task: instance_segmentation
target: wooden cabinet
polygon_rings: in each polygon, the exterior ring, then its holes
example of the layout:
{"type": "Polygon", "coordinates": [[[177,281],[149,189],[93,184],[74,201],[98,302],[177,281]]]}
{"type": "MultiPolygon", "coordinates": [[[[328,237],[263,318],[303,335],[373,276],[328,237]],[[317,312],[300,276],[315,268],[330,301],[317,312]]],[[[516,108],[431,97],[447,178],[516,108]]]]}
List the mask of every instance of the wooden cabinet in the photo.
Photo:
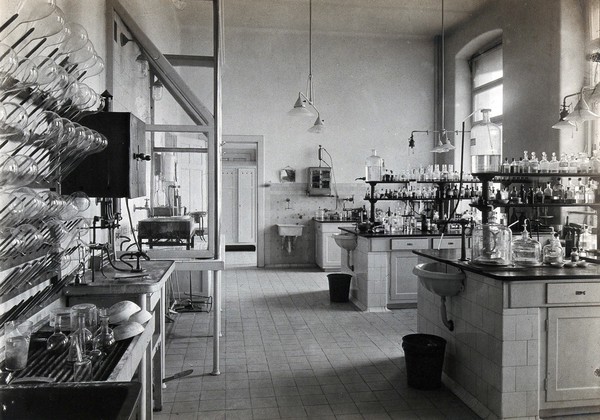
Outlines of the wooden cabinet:
{"type": "Polygon", "coordinates": [[[584,400],[597,400],[600,393],[600,359],[597,352],[600,347],[600,307],[557,307],[548,309],[547,354],[547,368],[545,384],[546,392],[546,398],[547,402],[568,401],[578,401],[585,405],[584,400]]]}
{"type": "Polygon", "coordinates": [[[317,265],[322,269],[326,271],[337,270],[341,270],[341,262],[342,254],[346,259],[346,251],[342,250],[335,242],[334,235],[342,233],[339,229],[341,227],[345,227],[349,228],[353,226],[352,223],[346,222],[331,222],[325,223],[319,222],[315,222],[315,260],[317,265]]]}
{"type": "Polygon", "coordinates": [[[63,194],[69,194],[76,191],[83,191],[91,197],[124,197],[131,198],[142,197],[146,195],[146,172],[147,160],[145,140],[145,123],[132,114],[125,112],[101,112],[83,118],[80,123],[106,136],[108,143],[106,148],[101,152],[88,156],[63,180],[61,185],[63,194]]]}
{"type": "Polygon", "coordinates": [[[429,249],[429,238],[399,238],[397,239],[391,239],[390,244],[391,249],[390,256],[390,276],[388,302],[388,307],[392,308],[409,307],[416,307],[417,299],[418,279],[412,272],[414,267],[418,262],[418,258],[412,251],[418,249],[429,249]]]}
{"type": "Polygon", "coordinates": [[[223,168],[222,173],[222,220],[221,227],[226,239],[226,244],[256,244],[257,218],[256,212],[257,207],[256,168],[250,167],[248,168],[223,168]]]}

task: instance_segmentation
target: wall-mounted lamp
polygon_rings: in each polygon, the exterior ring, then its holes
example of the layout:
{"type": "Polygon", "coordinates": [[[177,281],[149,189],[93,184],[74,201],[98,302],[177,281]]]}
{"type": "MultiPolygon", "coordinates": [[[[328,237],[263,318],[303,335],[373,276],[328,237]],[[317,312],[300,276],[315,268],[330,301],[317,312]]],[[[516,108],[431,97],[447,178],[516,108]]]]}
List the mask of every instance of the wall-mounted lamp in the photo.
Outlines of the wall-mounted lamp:
{"type": "Polygon", "coordinates": [[[139,70],[138,74],[140,78],[145,78],[148,76],[149,70],[149,64],[147,59],[144,54],[139,54],[136,58],[136,62],[138,66],[138,70],[139,70]]]}
{"type": "Polygon", "coordinates": [[[596,88],[583,87],[581,91],[564,96],[560,112],[560,120],[551,127],[557,129],[572,128],[577,125],[577,123],[600,118],[600,116],[590,110],[590,108],[585,98],[586,92],[592,91],[591,98],[594,98],[596,92],[596,88]],[[567,99],[574,96],[578,96],[580,98],[571,112],[570,110],[570,105],[567,104],[567,99]]]}
{"type": "Polygon", "coordinates": [[[425,134],[433,133],[438,133],[438,142],[436,146],[430,152],[437,153],[443,153],[448,152],[455,149],[455,146],[453,146],[448,137],[448,132],[444,129],[442,130],[413,130],[409,138],[409,148],[413,150],[415,146],[414,133],[427,133],[425,134]]]}
{"type": "Polygon", "coordinates": [[[156,78],[152,85],[152,97],[154,101],[159,101],[162,99],[163,95],[163,87],[164,87],[161,81],[157,79],[156,78]]]}

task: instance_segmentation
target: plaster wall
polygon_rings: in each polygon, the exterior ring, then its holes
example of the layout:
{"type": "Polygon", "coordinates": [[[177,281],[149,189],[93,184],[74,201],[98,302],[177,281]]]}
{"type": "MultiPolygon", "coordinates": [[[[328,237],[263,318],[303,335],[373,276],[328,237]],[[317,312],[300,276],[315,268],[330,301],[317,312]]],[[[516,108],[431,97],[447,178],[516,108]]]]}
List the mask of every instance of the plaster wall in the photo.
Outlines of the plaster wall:
{"type": "MultiPolygon", "coordinates": [[[[581,2],[574,0],[534,0],[525,2],[517,0],[498,0],[492,2],[468,23],[448,34],[446,38],[446,128],[460,128],[461,122],[471,111],[470,87],[466,81],[468,74],[467,59],[487,42],[496,36],[501,36],[503,44],[504,91],[503,157],[521,156],[524,150],[540,152],[580,152],[584,146],[584,129],[576,131],[561,131],[550,128],[558,119],[559,106],[564,95],[578,91],[584,83],[583,14],[581,2]],[[480,43],[471,42],[479,37],[480,43]]],[[[445,158],[454,160],[455,164],[459,164],[460,152],[445,158]]]]}

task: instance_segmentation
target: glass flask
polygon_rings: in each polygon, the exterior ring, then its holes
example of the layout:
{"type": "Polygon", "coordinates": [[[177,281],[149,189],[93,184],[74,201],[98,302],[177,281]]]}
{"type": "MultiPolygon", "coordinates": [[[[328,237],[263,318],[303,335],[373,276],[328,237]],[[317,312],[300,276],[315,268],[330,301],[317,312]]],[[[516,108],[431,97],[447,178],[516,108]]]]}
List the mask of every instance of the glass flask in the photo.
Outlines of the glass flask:
{"type": "Polygon", "coordinates": [[[99,350],[105,353],[109,351],[114,345],[116,341],[115,340],[113,330],[109,326],[109,319],[108,315],[100,315],[100,326],[95,335],[93,339],[94,347],[99,350]]]}
{"type": "Polygon", "coordinates": [[[471,144],[470,148],[471,156],[471,172],[496,172],[500,171],[502,160],[501,161],[502,148],[500,127],[490,121],[490,109],[482,109],[483,120],[474,124],[471,130],[471,144]]]}
{"type": "Polygon", "coordinates": [[[525,221],[522,234],[520,238],[516,239],[512,242],[512,262],[517,265],[524,266],[536,266],[542,263],[542,248],[539,242],[531,238],[527,228],[527,221],[525,221]]]}
{"type": "Polygon", "coordinates": [[[548,244],[543,247],[543,262],[546,264],[562,264],[564,257],[564,250],[560,243],[560,241],[558,237],[558,233],[554,233],[554,238],[548,244]]]}
{"type": "Polygon", "coordinates": [[[72,341],[71,348],[69,352],[69,356],[71,353],[71,349],[73,349],[74,356],[73,357],[73,382],[84,382],[92,380],[92,363],[90,359],[84,356],[79,340],[79,336],[73,336],[72,341]]]}
{"type": "Polygon", "coordinates": [[[48,337],[46,344],[46,349],[50,352],[59,353],[66,349],[69,342],[68,338],[61,330],[61,314],[56,314],[54,324],[54,330],[53,334],[48,337]]]}
{"type": "Polygon", "coordinates": [[[366,181],[381,181],[382,175],[383,162],[382,158],[377,155],[376,149],[372,149],[372,155],[367,158],[365,163],[366,173],[366,181]]]}
{"type": "Polygon", "coordinates": [[[86,317],[84,313],[79,313],[78,316],[77,330],[75,330],[71,335],[78,337],[79,343],[83,352],[88,351],[92,349],[92,340],[93,336],[90,330],[86,326],[86,317]]]}
{"type": "Polygon", "coordinates": [[[473,242],[472,253],[472,262],[477,264],[499,266],[503,266],[511,264],[512,250],[511,252],[512,242],[512,233],[509,228],[495,222],[495,213],[490,212],[490,219],[488,223],[476,225],[473,231],[472,238],[473,242]]]}
{"type": "Polygon", "coordinates": [[[585,226],[583,231],[580,236],[579,241],[579,247],[583,249],[587,254],[591,251],[595,251],[597,248],[597,239],[595,235],[590,232],[589,226],[585,226]]]}

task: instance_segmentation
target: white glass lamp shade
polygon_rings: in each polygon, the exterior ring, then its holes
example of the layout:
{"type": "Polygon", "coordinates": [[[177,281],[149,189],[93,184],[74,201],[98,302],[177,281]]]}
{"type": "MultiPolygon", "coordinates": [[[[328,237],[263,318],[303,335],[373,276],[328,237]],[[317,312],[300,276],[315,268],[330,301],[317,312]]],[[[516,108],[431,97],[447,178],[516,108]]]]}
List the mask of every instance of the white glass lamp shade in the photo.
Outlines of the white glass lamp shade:
{"type": "Polygon", "coordinates": [[[147,59],[143,54],[139,54],[136,59],[136,61],[138,68],[138,77],[140,78],[144,78],[148,76],[149,70],[149,64],[147,59]]]}
{"type": "Polygon", "coordinates": [[[298,97],[293,107],[288,113],[288,115],[293,116],[303,116],[314,115],[310,109],[306,107],[305,102],[306,102],[302,95],[302,93],[299,93],[298,97]]]}
{"type": "Polygon", "coordinates": [[[152,97],[154,101],[159,101],[162,99],[163,95],[163,84],[158,80],[153,83],[152,88],[152,97]]]}
{"type": "Polygon", "coordinates": [[[566,121],[581,122],[600,118],[597,114],[591,111],[585,99],[582,95],[572,112],[568,114],[565,118],[566,121]]]}
{"type": "Polygon", "coordinates": [[[319,117],[321,116],[317,116],[316,120],[315,120],[314,124],[308,131],[312,133],[321,133],[325,130],[325,126],[323,120],[319,117]]]}
{"type": "Polygon", "coordinates": [[[573,122],[565,120],[566,119],[561,119],[561,120],[552,126],[552,128],[557,129],[571,129],[575,127],[575,125],[573,122]]]}

